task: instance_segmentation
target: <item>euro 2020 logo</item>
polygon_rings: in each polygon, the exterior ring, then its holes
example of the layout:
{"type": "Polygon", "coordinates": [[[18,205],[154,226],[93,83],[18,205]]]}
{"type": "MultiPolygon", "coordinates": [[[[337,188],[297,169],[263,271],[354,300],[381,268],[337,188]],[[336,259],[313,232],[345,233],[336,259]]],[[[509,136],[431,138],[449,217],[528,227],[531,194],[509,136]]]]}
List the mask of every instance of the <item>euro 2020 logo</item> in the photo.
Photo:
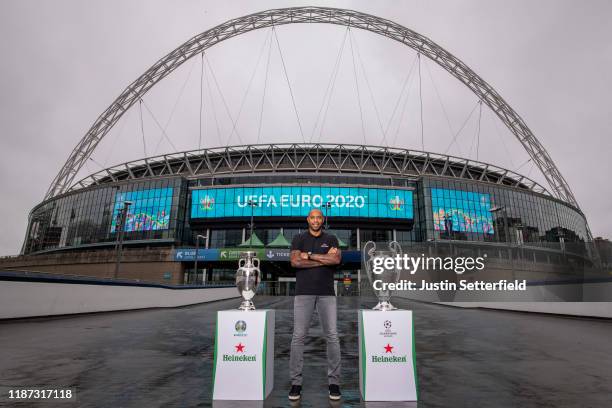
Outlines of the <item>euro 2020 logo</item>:
{"type": "Polygon", "coordinates": [[[207,195],[201,199],[200,204],[200,208],[203,210],[207,211],[212,210],[214,206],[215,200],[207,195]]]}
{"type": "Polygon", "coordinates": [[[400,198],[400,197],[396,195],[396,196],[392,198],[389,202],[391,210],[394,211],[402,211],[404,204],[404,200],[400,198]]]}
{"type": "Polygon", "coordinates": [[[238,320],[235,324],[235,328],[236,334],[235,332],[234,336],[239,336],[241,337],[246,336],[246,333],[245,333],[247,326],[246,322],[243,320],[238,320]]]}

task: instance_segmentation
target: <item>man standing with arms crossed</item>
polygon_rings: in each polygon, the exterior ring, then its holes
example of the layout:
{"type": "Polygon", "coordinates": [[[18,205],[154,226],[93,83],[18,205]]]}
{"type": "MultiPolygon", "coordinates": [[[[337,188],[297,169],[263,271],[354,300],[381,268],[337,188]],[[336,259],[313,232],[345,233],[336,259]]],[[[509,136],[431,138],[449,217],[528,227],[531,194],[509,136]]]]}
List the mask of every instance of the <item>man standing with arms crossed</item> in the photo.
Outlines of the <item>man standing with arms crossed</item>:
{"type": "Polygon", "coordinates": [[[290,365],[291,387],[288,398],[293,401],[301,398],[304,339],[307,334],[315,307],[316,308],[327,342],[327,350],[329,394],[330,399],[338,401],[341,397],[339,383],[341,354],[337,328],[337,317],[334,274],[335,268],[341,261],[341,254],[336,236],[323,232],[323,215],[320,209],[312,209],[307,216],[308,230],[295,236],[292,242],[290,255],[292,267],[296,268],[296,291],[294,299],[294,327],[291,345],[290,365]]]}

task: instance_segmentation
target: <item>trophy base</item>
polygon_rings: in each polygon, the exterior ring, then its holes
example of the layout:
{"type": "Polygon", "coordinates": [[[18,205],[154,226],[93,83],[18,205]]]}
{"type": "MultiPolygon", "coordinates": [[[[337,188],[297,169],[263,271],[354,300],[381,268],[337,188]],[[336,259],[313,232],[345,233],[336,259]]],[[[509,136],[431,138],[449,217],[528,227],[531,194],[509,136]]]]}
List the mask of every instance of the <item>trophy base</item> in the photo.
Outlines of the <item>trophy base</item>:
{"type": "Polygon", "coordinates": [[[252,301],[250,300],[244,300],[239,307],[238,310],[248,311],[251,310],[255,310],[255,307],[252,301]]]}
{"type": "Polygon", "coordinates": [[[374,308],[373,306],[373,310],[382,311],[396,310],[398,309],[394,306],[388,301],[379,301],[377,305],[374,308]]]}

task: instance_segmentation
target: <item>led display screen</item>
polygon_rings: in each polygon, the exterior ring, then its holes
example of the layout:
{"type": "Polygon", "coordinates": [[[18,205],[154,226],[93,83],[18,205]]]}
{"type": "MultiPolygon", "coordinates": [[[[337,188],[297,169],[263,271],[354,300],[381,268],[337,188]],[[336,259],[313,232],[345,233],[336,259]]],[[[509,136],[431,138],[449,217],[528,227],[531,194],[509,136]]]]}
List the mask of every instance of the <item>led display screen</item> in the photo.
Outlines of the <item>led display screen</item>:
{"type": "Polygon", "coordinates": [[[162,230],[169,229],[170,211],[172,200],[173,188],[164,188],[143,190],[127,192],[116,192],[115,201],[111,226],[111,232],[116,232],[119,211],[123,208],[125,201],[131,201],[125,223],[125,232],[138,231],[162,230]]]}
{"type": "Polygon", "coordinates": [[[278,186],[211,188],[192,190],[191,218],[200,218],[250,217],[252,213],[254,217],[305,217],[312,208],[319,208],[330,217],[345,217],[413,219],[413,194],[412,190],[356,187],[292,185],[290,186],[278,186]],[[250,202],[256,204],[251,207],[250,202]]]}
{"type": "Polygon", "coordinates": [[[479,193],[459,190],[432,188],[431,192],[433,216],[434,228],[437,231],[443,231],[450,232],[454,231],[463,232],[473,232],[489,234],[494,234],[492,216],[489,210],[491,209],[490,195],[479,193]]]}

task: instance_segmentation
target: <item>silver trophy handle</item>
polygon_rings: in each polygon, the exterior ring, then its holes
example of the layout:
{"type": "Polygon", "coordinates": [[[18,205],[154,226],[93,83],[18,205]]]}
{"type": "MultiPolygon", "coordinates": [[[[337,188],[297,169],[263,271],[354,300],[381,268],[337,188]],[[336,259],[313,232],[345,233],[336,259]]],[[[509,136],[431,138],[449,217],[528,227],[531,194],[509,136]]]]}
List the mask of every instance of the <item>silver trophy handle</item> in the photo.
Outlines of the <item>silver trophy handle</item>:
{"type": "Polygon", "coordinates": [[[363,260],[364,264],[367,264],[367,262],[373,255],[376,249],[376,244],[372,241],[368,241],[363,247],[362,252],[363,260]],[[366,257],[368,254],[369,258],[366,257]]]}
{"type": "Polygon", "coordinates": [[[403,254],[403,252],[400,244],[396,241],[390,241],[388,245],[390,251],[394,252],[397,256],[398,253],[401,257],[403,254]]]}

